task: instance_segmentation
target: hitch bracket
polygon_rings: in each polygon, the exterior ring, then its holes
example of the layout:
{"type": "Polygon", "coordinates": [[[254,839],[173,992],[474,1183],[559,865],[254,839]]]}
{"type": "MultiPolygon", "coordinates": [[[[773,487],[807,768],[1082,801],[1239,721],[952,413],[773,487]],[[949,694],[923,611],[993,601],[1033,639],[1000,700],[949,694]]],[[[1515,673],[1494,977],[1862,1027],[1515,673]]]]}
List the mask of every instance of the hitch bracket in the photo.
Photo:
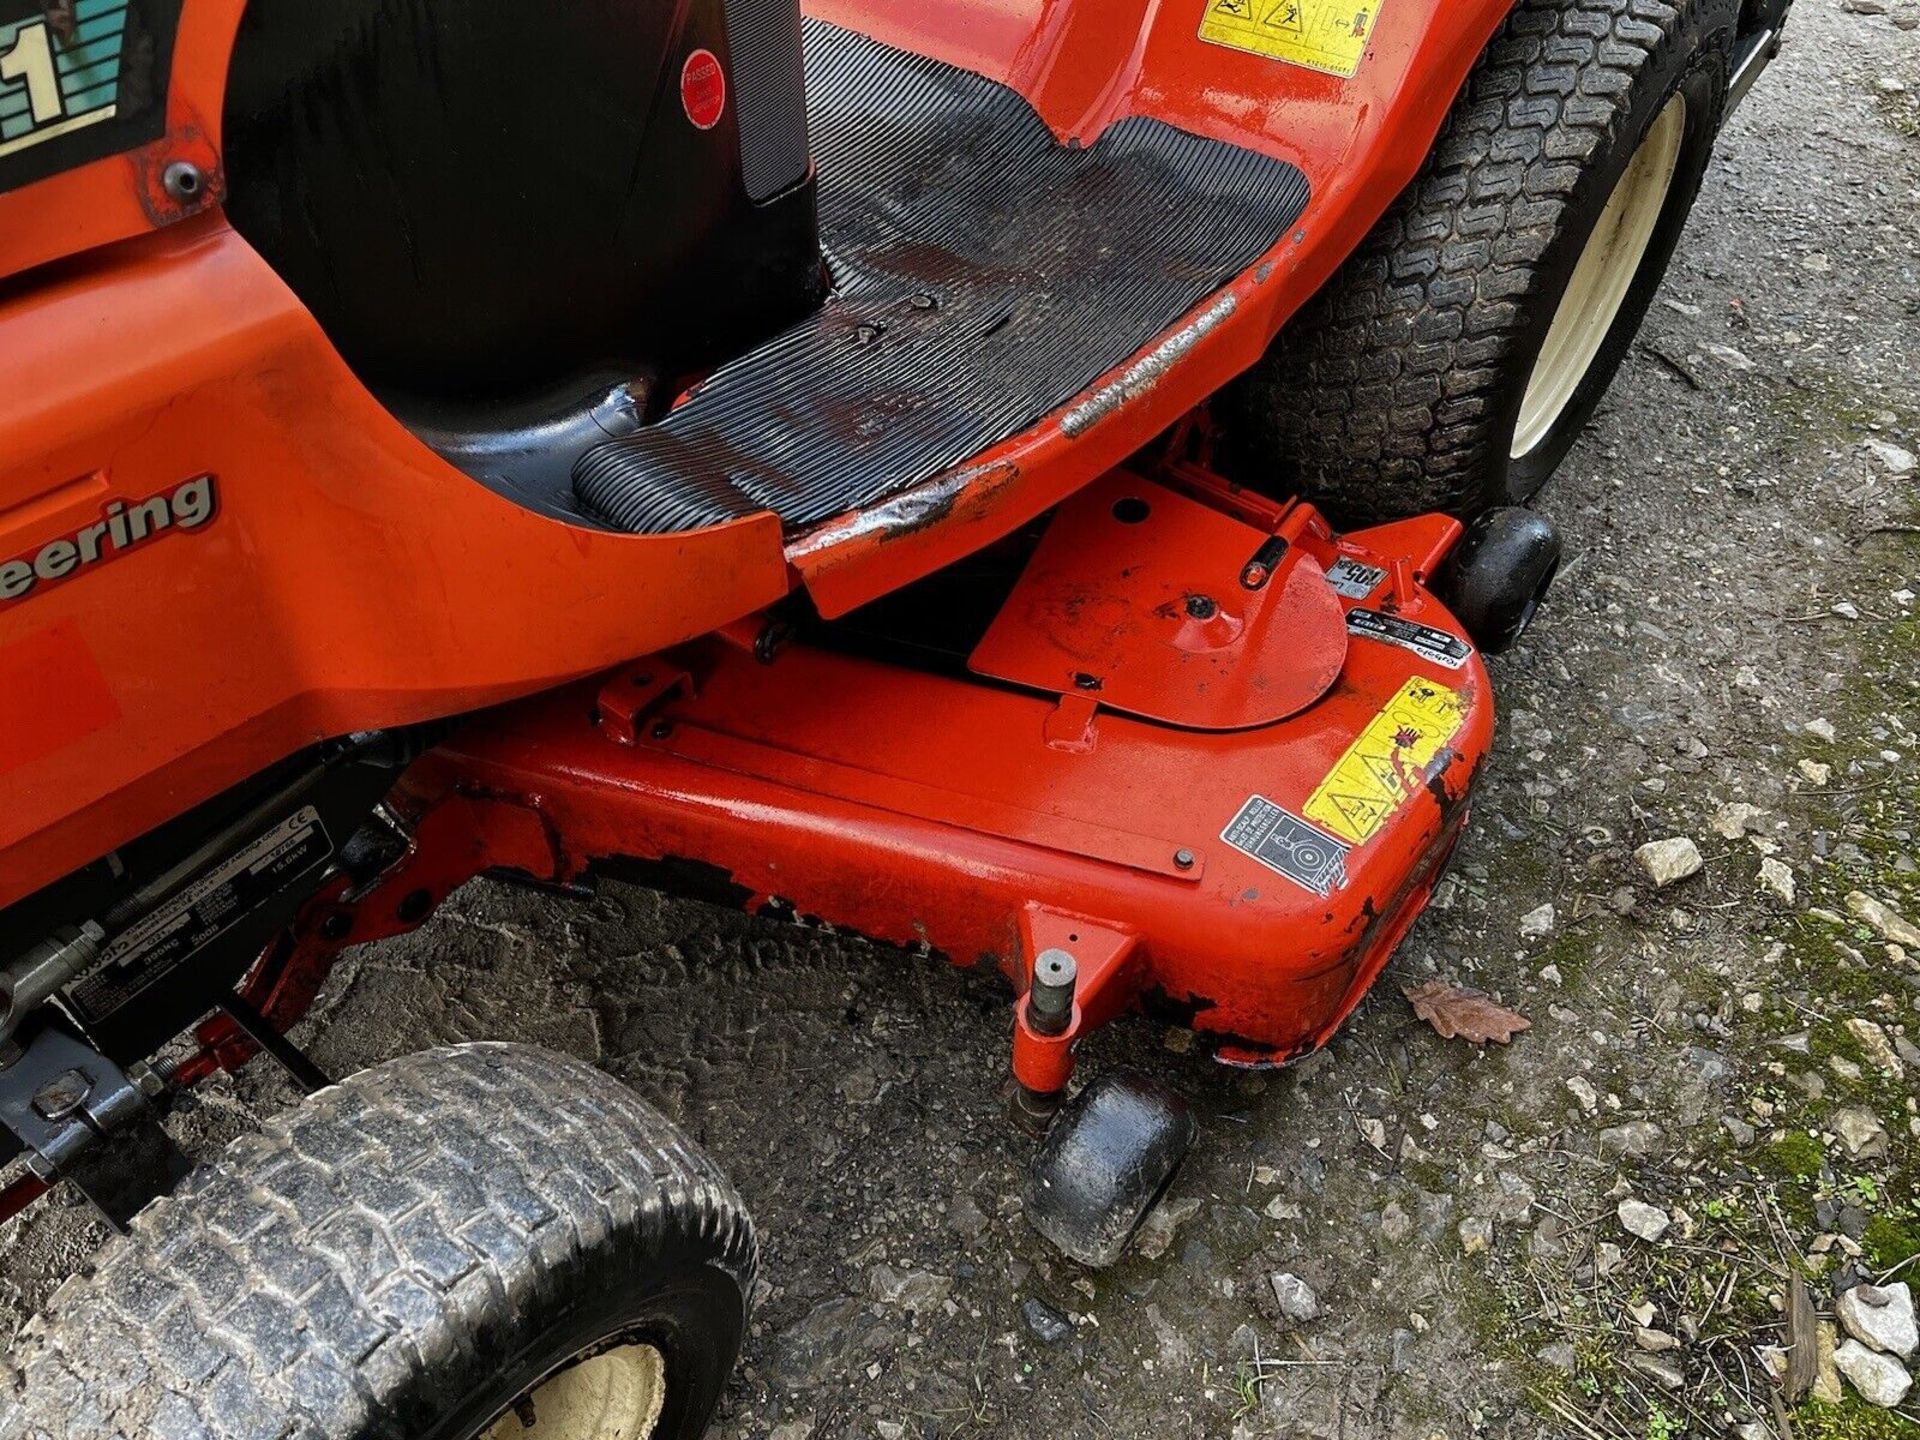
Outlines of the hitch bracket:
{"type": "Polygon", "coordinates": [[[57,1025],[46,1024],[0,1048],[0,1120],[31,1153],[28,1164],[40,1181],[71,1183],[116,1230],[124,1232],[133,1218],[149,1201],[171,1191],[192,1167],[164,1130],[148,1095],[125,1071],[57,1025]]]}

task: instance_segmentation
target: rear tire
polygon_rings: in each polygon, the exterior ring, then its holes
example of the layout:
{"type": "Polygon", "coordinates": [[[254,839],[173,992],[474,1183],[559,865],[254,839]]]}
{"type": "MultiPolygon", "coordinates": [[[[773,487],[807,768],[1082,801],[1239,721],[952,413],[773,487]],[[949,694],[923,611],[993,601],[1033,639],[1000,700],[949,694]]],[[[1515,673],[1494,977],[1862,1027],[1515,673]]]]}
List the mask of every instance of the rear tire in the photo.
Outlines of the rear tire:
{"type": "Polygon", "coordinates": [[[1530,499],[1567,454],[1612,380],[1658,288],[1698,191],[1722,117],[1741,0],[1520,0],[1478,63],[1422,171],[1351,259],[1279,337],[1268,355],[1217,403],[1229,468],[1241,483],[1270,492],[1302,492],[1345,524],[1366,524],[1436,510],[1465,515],[1530,499]],[[1561,378],[1522,421],[1531,384],[1557,367],[1561,378]]]}
{"type": "Polygon", "coordinates": [[[0,1437],[103,1440],[112,1436],[191,1440],[471,1440],[485,1436],[684,1440],[702,1433],[738,1353],[757,1256],[751,1222],[731,1185],[671,1124],[610,1077],[576,1060],[522,1046],[478,1045],[404,1056],[314,1095],[140,1213],[129,1234],[108,1244],[92,1273],[66,1283],[28,1326],[4,1366],[9,1403],[0,1407],[0,1437]]]}

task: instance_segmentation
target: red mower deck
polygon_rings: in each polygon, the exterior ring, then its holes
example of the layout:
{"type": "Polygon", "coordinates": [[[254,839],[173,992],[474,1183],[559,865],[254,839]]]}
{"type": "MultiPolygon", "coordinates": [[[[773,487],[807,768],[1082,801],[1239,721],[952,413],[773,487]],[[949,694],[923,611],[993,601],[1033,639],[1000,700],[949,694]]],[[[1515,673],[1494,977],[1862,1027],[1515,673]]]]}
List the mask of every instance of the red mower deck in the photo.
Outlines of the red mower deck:
{"type": "Polygon", "coordinates": [[[410,927],[466,877],[495,867],[565,884],[602,872],[1001,970],[1025,993],[1038,955],[1058,949],[1075,959],[1071,1010],[1061,1024],[1018,1006],[1012,1066],[1029,1093],[1062,1092],[1076,1039],[1132,1006],[1194,1028],[1228,1064],[1278,1064],[1324,1044],[1371,983],[1425,902],[1464,821],[1472,779],[1492,740],[1493,714],[1483,661],[1425,585],[1460,532],[1437,516],[1336,539],[1310,506],[1274,506],[1188,470],[1159,485],[1119,471],[1062,512],[980,650],[1035,667],[1033,685],[920,671],[803,641],[772,650],[748,627],[476,720],[418,768],[408,784],[422,817],[409,855],[354,906],[319,901],[305,920],[306,969],[344,945],[410,927]],[[1206,729],[1109,710],[1108,684],[1133,707],[1206,714],[1206,729]],[[1085,584],[1063,573],[1065,539],[1085,584]],[[1098,654],[1074,653],[1087,634],[1102,636],[1098,654]],[[1040,693],[1049,654],[1060,680],[1040,693]],[[1319,694],[1298,688],[1319,664],[1319,694]]]}

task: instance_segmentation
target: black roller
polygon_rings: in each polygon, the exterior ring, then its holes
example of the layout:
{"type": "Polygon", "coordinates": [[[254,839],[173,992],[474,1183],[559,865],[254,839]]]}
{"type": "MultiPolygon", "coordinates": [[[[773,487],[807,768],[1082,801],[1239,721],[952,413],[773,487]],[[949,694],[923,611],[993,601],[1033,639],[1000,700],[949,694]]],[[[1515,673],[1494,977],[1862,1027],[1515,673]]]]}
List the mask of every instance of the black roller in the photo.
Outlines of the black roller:
{"type": "Polygon", "coordinates": [[[1467,528],[1436,584],[1437,593],[1483,652],[1500,653],[1514,645],[1528,629],[1559,568],[1563,545],[1557,530],[1548,519],[1523,507],[1503,507],[1480,514],[1467,528]]]}
{"type": "Polygon", "coordinates": [[[1124,1071],[1102,1075],[1061,1108],[1030,1161],[1024,1200],[1028,1219],[1039,1233],[1069,1257],[1092,1267],[1107,1267],[1118,1260],[1172,1180],[1197,1134],[1196,1122],[1184,1100],[1142,1076],[1124,1071]]]}

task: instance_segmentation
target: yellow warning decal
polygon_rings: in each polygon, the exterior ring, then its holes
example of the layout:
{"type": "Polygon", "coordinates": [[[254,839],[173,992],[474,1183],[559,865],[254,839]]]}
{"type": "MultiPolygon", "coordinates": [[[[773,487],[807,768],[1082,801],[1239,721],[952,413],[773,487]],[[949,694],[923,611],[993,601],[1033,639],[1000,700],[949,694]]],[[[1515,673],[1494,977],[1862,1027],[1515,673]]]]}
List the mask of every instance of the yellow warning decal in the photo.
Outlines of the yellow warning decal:
{"type": "Polygon", "coordinates": [[[1376,17],[1383,0],[1202,0],[1205,10],[1199,33],[1203,40],[1347,78],[1356,74],[1370,41],[1376,17]]]}
{"type": "Polygon", "coordinates": [[[1436,761],[1461,728],[1472,703],[1460,694],[1429,679],[1411,678],[1366,727],[1323,781],[1304,808],[1304,816],[1338,837],[1358,846],[1371,838],[1406,799],[1426,787],[1436,761]]]}

